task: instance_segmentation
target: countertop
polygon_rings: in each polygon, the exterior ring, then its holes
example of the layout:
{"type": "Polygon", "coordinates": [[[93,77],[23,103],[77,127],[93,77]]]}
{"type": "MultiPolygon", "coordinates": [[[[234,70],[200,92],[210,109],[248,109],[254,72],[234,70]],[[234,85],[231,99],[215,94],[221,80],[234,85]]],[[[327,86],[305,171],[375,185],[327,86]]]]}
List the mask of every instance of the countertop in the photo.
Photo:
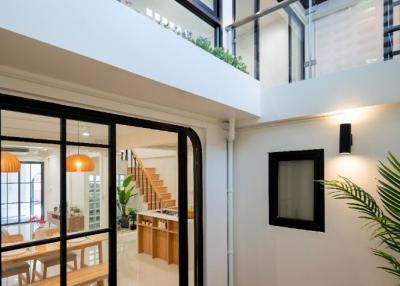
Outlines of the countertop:
{"type": "Polygon", "coordinates": [[[167,220],[174,221],[178,222],[179,220],[178,215],[172,215],[160,213],[156,211],[152,210],[148,211],[142,211],[137,213],[138,215],[142,215],[152,217],[154,217],[167,220]]]}

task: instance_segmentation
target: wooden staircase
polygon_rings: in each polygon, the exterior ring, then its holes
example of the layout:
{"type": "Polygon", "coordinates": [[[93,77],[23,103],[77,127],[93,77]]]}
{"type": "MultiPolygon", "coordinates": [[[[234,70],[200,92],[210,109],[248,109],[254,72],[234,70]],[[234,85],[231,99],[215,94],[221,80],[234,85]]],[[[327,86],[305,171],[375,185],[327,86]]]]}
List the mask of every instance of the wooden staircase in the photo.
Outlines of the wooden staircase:
{"type": "Polygon", "coordinates": [[[150,210],[160,209],[164,208],[175,209],[177,208],[176,200],[172,198],[172,196],[165,185],[164,186],[164,181],[160,179],[160,174],[158,174],[155,168],[149,168],[144,165],[142,160],[138,157],[134,150],[131,150],[131,165],[128,169],[128,174],[133,175],[136,185],[139,189],[139,194],[142,198],[144,203],[147,205],[147,209],[150,210]]]}

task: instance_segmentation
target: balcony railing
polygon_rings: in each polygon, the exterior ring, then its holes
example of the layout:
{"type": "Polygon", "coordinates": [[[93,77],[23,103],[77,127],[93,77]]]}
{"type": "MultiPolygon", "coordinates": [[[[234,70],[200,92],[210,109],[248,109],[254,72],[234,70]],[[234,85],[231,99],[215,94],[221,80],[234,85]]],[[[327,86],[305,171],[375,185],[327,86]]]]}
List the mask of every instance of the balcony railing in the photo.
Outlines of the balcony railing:
{"type": "Polygon", "coordinates": [[[239,20],[226,28],[231,45],[230,50],[237,56],[241,56],[247,65],[250,72],[255,78],[259,79],[264,87],[271,87],[305,79],[313,78],[352,68],[384,61],[400,57],[400,0],[330,0],[326,1],[292,0],[286,0],[281,2],[270,1],[273,5],[245,18],[239,20]]]}

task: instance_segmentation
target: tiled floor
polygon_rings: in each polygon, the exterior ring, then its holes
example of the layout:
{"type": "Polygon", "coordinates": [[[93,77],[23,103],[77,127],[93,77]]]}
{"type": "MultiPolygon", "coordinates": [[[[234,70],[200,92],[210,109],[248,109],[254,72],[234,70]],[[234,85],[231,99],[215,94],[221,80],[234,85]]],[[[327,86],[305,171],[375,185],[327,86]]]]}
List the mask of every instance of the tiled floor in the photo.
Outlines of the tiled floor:
{"type": "Polygon", "coordinates": [[[159,259],[152,259],[149,255],[137,253],[137,244],[136,231],[134,232],[128,232],[119,234],[118,241],[118,285],[125,286],[154,286],[158,285],[167,286],[179,286],[179,270],[177,265],[168,265],[167,262],[159,259]]]}

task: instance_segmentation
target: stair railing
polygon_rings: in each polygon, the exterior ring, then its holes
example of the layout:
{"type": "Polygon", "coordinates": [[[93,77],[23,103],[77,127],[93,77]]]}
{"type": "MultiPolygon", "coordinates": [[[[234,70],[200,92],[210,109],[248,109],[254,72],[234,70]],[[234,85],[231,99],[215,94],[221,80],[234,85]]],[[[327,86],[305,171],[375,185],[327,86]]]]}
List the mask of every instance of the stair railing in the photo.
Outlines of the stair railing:
{"type": "Polygon", "coordinates": [[[134,150],[131,150],[131,156],[130,165],[131,174],[137,185],[140,189],[148,205],[148,210],[161,209],[162,207],[162,202],[161,193],[158,187],[154,183],[150,173],[147,170],[142,160],[138,156],[134,150]],[[158,205],[157,202],[157,197],[158,199],[158,205]]]}

